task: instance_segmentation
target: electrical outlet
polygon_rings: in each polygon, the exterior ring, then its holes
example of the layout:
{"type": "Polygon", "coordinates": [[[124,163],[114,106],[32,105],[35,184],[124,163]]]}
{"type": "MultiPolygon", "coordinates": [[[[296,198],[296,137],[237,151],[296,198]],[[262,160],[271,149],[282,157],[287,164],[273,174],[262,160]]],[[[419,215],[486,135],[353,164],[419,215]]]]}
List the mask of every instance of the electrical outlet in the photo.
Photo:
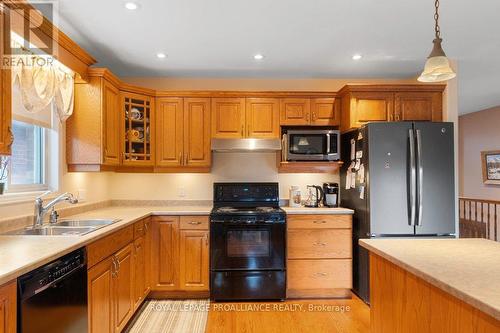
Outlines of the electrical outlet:
{"type": "Polygon", "coordinates": [[[79,202],[84,202],[86,201],[87,193],[86,189],[78,189],[77,194],[77,198],[79,202]]]}
{"type": "Polygon", "coordinates": [[[178,197],[179,197],[183,198],[187,196],[186,191],[187,190],[183,187],[179,187],[178,190],[178,197]]]}

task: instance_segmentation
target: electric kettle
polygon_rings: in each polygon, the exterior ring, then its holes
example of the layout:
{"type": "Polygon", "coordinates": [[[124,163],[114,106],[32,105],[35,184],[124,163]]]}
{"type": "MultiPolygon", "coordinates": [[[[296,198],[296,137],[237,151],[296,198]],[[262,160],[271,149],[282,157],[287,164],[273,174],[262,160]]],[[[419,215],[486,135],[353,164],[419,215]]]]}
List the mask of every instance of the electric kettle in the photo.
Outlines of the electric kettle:
{"type": "Polygon", "coordinates": [[[307,185],[307,198],[305,202],[305,207],[315,208],[320,206],[318,205],[322,202],[324,194],[323,190],[321,186],[313,185],[307,185]]]}

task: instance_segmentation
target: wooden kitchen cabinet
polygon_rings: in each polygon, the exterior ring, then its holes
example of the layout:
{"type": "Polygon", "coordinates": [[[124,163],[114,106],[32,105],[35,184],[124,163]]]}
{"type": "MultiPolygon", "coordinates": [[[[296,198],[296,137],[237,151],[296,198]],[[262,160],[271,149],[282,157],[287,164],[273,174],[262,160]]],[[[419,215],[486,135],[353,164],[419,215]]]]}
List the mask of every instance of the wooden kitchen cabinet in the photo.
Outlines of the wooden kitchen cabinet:
{"type": "Polygon", "coordinates": [[[182,216],[178,217],[156,216],[152,218],[152,261],[153,281],[151,289],[155,295],[162,297],[208,297],[209,283],[209,243],[208,216],[182,216]]]}
{"type": "Polygon", "coordinates": [[[212,138],[241,138],[245,137],[245,98],[212,98],[212,114],[211,118],[212,126],[212,138]]]}
{"type": "Polygon", "coordinates": [[[184,128],[183,123],[183,102],[182,98],[158,98],[156,102],[156,166],[163,167],[177,167],[183,165],[183,132],[184,128]]]}
{"type": "Polygon", "coordinates": [[[311,100],[311,115],[310,124],[318,126],[336,126],[340,125],[340,104],[338,99],[332,98],[316,98],[311,100]]]}
{"type": "Polygon", "coordinates": [[[443,117],[442,95],[446,85],[346,85],[339,93],[342,99],[341,106],[341,129],[343,132],[360,127],[369,122],[404,121],[442,121],[443,117]]]}
{"type": "Polygon", "coordinates": [[[400,93],[395,93],[394,120],[397,121],[433,121],[437,122],[442,121],[442,93],[438,92],[402,92],[400,93]]]}
{"type": "Polygon", "coordinates": [[[151,234],[149,224],[150,226],[150,218],[145,219],[145,220],[137,222],[134,227],[134,263],[135,261],[134,270],[134,310],[137,310],[149,293],[150,289],[150,258],[151,252],[150,243],[151,245],[150,236],[151,234]]]}
{"type": "Polygon", "coordinates": [[[290,215],[287,219],[287,298],[300,298],[349,297],[352,286],[352,215],[290,215]]]}
{"type": "Polygon", "coordinates": [[[89,331],[93,333],[102,332],[121,332],[134,313],[133,282],[133,265],[132,242],[112,256],[107,258],[88,270],[88,275],[89,331]]]}
{"type": "Polygon", "coordinates": [[[157,152],[156,167],[179,168],[183,168],[200,167],[209,168],[211,164],[210,129],[210,99],[204,98],[159,98],[157,101],[157,121],[156,140],[157,152]]]}
{"type": "Polygon", "coordinates": [[[3,60],[10,46],[10,31],[5,20],[4,10],[7,11],[7,7],[3,6],[0,10],[0,27],[2,27],[0,34],[0,59],[2,60],[2,64],[0,64],[0,155],[11,155],[11,148],[13,141],[12,127],[11,92],[11,72],[8,66],[3,66],[3,60]]]}
{"type": "Polygon", "coordinates": [[[180,223],[180,286],[181,290],[192,291],[209,291],[209,241],[208,220],[208,216],[180,216],[180,223]]]}
{"type": "Polygon", "coordinates": [[[246,101],[246,137],[257,138],[280,138],[279,108],[279,100],[274,98],[247,98],[246,101]]]}
{"type": "Polygon", "coordinates": [[[13,281],[1,286],[0,287],[0,333],[15,333],[17,330],[17,281],[13,281]]]}
{"type": "Polygon", "coordinates": [[[121,332],[126,325],[128,321],[132,316],[134,312],[134,278],[133,274],[135,265],[133,257],[133,244],[131,243],[114,255],[116,264],[114,280],[112,280],[114,302],[114,324],[115,332],[121,332]]]}
{"type": "Polygon", "coordinates": [[[92,171],[111,170],[120,164],[120,102],[119,91],[115,84],[101,76],[89,76],[89,82],[75,82],[74,113],[66,122],[66,155],[69,171],[92,171]]]}
{"type": "Polygon", "coordinates": [[[179,290],[179,228],[179,217],[171,216],[153,216],[151,226],[152,234],[151,266],[152,282],[151,290],[160,291],[168,291],[179,290]]]}
{"type": "Polygon", "coordinates": [[[122,145],[122,165],[127,166],[152,167],[154,164],[154,144],[153,140],[154,134],[154,99],[147,95],[128,92],[121,92],[121,116],[122,124],[120,133],[122,145]]]}
{"type": "Polygon", "coordinates": [[[310,99],[306,98],[285,98],[280,100],[280,125],[284,126],[305,125],[310,125],[310,112],[311,110],[310,99]]]}

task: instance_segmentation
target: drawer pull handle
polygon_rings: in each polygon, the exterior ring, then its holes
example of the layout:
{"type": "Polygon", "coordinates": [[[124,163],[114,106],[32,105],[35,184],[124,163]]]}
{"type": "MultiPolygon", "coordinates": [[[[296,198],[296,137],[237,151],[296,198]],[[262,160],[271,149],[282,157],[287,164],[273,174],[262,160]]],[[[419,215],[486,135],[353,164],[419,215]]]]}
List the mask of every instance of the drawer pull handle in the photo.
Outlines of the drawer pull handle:
{"type": "Polygon", "coordinates": [[[313,244],[313,245],[318,246],[326,246],[326,243],[320,242],[316,242],[314,243],[313,244]]]}
{"type": "Polygon", "coordinates": [[[327,222],[324,220],[316,220],[312,222],[318,224],[323,224],[327,222]]]}
{"type": "Polygon", "coordinates": [[[327,276],[327,273],[323,272],[319,272],[314,274],[319,277],[327,276]]]}
{"type": "Polygon", "coordinates": [[[202,223],[199,221],[190,221],[189,224],[194,225],[199,225],[202,223]]]}

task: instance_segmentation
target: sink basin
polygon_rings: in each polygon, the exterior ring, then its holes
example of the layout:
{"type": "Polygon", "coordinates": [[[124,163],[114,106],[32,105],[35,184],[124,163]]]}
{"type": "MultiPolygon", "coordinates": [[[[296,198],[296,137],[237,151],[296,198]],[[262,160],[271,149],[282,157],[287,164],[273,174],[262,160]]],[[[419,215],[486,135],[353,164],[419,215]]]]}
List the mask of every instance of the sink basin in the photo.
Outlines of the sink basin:
{"type": "Polygon", "coordinates": [[[31,235],[54,236],[69,236],[76,235],[74,236],[84,235],[98,229],[117,222],[121,219],[86,219],[76,220],[68,219],[66,220],[60,220],[58,223],[49,225],[44,225],[38,228],[29,228],[12,231],[4,234],[7,235],[31,235]]]}
{"type": "Polygon", "coordinates": [[[103,227],[117,222],[121,220],[119,219],[88,219],[76,220],[69,219],[65,220],[61,220],[53,226],[60,227],[99,227],[103,227]]]}
{"type": "Polygon", "coordinates": [[[30,228],[18,230],[7,233],[7,235],[30,235],[53,236],[57,235],[62,236],[74,236],[83,235],[98,229],[94,227],[67,227],[49,226],[45,226],[40,228],[30,228]]]}

